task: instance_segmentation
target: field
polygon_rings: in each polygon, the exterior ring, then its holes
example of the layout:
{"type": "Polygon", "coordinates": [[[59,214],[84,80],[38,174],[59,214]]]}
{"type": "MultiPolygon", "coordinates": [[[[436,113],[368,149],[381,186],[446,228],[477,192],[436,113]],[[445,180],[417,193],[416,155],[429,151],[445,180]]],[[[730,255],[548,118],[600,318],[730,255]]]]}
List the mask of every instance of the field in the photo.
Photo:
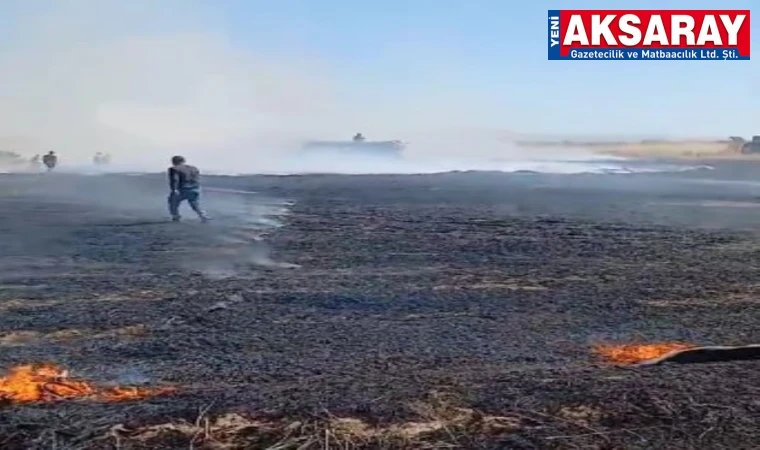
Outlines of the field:
{"type": "Polygon", "coordinates": [[[608,142],[600,141],[579,142],[573,141],[521,142],[521,146],[531,148],[540,147],[544,148],[561,147],[578,147],[590,150],[597,154],[630,158],[637,158],[682,159],[687,160],[701,159],[724,160],[758,160],[758,154],[742,154],[736,145],[729,140],[655,140],[643,141],[608,142]]]}
{"type": "Polygon", "coordinates": [[[556,176],[535,174],[458,173],[436,175],[236,177],[209,178],[205,201],[215,220],[203,225],[188,214],[180,224],[165,221],[163,176],[0,176],[0,368],[50,363],[46,371],[24,375],[27,399],[0,381],[0,449],[270,448],[275,449],[368,448],[637,448],[750,449],[760,442],[760,360],[639,367],[612,363],[593,350],[599,345],[671,343],[727,345],[757,343],[760,308],[758,274],[760,203],[756,203],[758,166],[725,164],[714,171],[677,174],[556,176]]]}

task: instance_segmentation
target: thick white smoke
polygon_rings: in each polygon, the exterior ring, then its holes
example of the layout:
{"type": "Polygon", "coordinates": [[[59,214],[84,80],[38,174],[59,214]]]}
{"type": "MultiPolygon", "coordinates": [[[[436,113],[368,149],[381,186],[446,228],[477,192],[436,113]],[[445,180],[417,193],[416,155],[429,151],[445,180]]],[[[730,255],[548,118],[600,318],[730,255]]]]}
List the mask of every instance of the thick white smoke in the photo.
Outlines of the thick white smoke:
{"type": "MultiPolygon", "coordinates": [[[[203,158],[205,152],[232,150],[251,153],[259,148],[280,146],[303,139],[314,133],[329,133],[340,120],[340,99],[332,93],[330,79],[322,69],[301,60],[263,57],[236,46],[222,33],[211,31],[197,2],[176,0],[102,1],[69,0],[39,3],[35,8],[16,5],[11,41],[20,43],[0,52],[0,136],[2,147],[27,153],[55,149],[68,161],[87,162],[95,151],[109,151],[121,164],[165,164],[167,154],[182,150],[203,158]]],[[[347,129],[353,130],[356,124],[348,120],[347,129]]]]}
{"type": "MultiPolygon", "coordinates": [[[[494,109],[458,88],[447,88],[445,67],[439,67],[438,76],[412,89],[407,86],[397,93],[369,78],[346,88],[346,77],[325,62],[304,57],[307,49],[290,48],[282,51],[262,53],[228,36],[215,19],[215,3],[197,0],[7,0],[0,4],[0,16],[7,22],[0,57],[0,150],[13,150],[27,157],[52,149],[60,155],[61,170],[91,170],[90,159],[98,151],[111,153],[115,170],[162,171],[171,155],[181,153],[207,172],[245,173],[309,171],[364,172],[426,172],[446,170],[555,170],[546,161],[591,158],[590,153],[577,149],[525,150],[510,143],[515,136],[500,129],[473,128],[473,121],[494,109]],[[305,139],[347,139],[360,130],[370,139],[409,141],[407,156],[412,162],[386,163],[356,159],[300,159],[292,154],[305,139]]],[[[576,165],[571,171],[597,170],[576,165]]],[[[387,70],[400,72],[413,68],[391,67],[387,70]]]]}

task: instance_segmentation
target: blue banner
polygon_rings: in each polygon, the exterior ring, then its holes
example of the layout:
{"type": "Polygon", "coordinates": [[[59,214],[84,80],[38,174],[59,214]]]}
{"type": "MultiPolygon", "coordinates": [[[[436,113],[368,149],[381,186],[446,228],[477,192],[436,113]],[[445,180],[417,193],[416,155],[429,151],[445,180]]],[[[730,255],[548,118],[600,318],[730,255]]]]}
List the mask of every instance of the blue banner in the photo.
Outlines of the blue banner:
{"type": "Polygon", "coordinates": [[[560,14],[560,10],[548,10],[548,60],[561,59],[564,59],[560,57],[560,14]]]}

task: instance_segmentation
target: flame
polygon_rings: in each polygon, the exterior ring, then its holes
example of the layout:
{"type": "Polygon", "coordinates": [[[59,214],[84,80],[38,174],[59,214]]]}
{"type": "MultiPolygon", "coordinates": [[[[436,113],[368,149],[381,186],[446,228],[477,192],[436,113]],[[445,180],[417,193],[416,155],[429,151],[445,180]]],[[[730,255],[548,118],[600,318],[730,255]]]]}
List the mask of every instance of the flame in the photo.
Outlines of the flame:
{"type": "Polygon", "coordinates": [[[26,365],[13,367],[7,376],[0,378],[0,400],[6,400],[17,403],[46,402],[65,399],[86,398],[91,398],[109,401],[122,401],[143,398],[173,392],[174,388],[161,388],[155,389],[131,387],[116,387],[105,389],[100,389],[84,381],[69,378],[67,371],[49,363],[41,365],[26,365]]]}
{"type": "Polygon", "coordinates": [[[177,390],[171,387],[153,388],[127,387],[113,387],[102,392],[100,397],[105,400],[114,402],[132,400],[171,393],[177,390]]]}
{"type": "Polygon", "coordinates": [[[614,363],[623,364],[633,364],[662,356],[673,351],[691,348],[695,346],[688,344],[675,342],[673,343],[660,343],[636,345],[637,344],[621,345],[598,345],[594,347],[594,352],[614,363]]]}

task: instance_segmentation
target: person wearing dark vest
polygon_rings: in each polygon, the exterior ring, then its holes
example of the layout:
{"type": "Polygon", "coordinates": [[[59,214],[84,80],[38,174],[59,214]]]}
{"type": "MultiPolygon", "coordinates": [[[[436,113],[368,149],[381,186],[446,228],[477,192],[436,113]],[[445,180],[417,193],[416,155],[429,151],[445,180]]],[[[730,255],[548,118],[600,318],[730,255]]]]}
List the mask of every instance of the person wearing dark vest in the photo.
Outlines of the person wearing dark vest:
{"type": "Polygon", "coordinates": [[[50,152],[43,156],[43,163],[47,168],[48,172],[53,170],[57,164],[57,157],[53,151],[50,151],[50,152]]]}
{"type": "Polygon", "coordinates": [[[173,221],[178,222],[182,219],[179,212],[179,208],[182,202],[186,200],[190,206],[204,223],[210,219],[200,207],[200,171],[194,166],[187,164],[184,157],[175,155],[172,159],[172,166],[168,170],[169,185],[171,191],[168,200],[170,213],[173,221]]]}

